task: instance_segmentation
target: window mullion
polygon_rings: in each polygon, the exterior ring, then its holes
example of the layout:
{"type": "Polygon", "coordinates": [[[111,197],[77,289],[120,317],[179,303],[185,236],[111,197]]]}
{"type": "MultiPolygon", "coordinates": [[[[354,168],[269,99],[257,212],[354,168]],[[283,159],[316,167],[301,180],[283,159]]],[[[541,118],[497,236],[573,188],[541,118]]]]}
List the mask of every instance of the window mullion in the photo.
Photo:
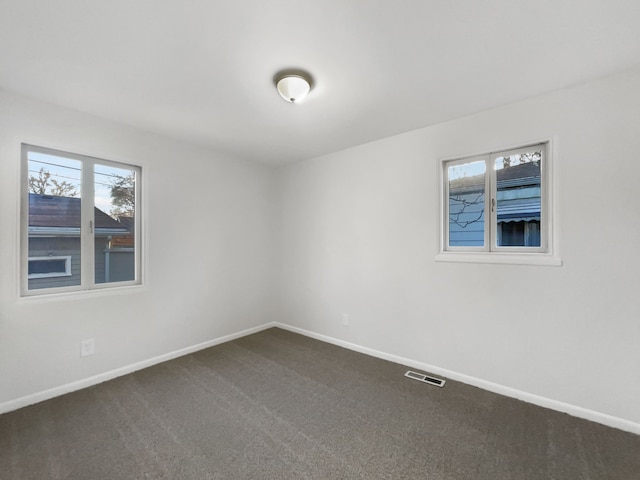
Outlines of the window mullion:
{"type": "Polygon", "coordinates": [[[95,282],[94,273],[94,243],[95,222],[94,213],[94,186],[93,182],[94,170],[94,164],[86,160],[82,164],[81,206],[81,285],[83,289],[88,289],[92,288],[95,282]]]}
{"type": "Polygon", "coordinates": [[[485,251],[489,251],[493,250],[493,240],[495,237],[494,224],[495,212],[495,193],[494,189],[495,181],[495,170],[492,166],[492,157],[490,156],[484,161],[486,162],[485,177],[485,212],[489,213],[485,215],[485,251]]]}
{"type": "Polygon", "coordinates": [[[487,170],[488,173],[487,178],[488,185],[487,189],[490,207],[489,224],[488,228],[486,230],[489,236],[488,244],[489,246],[489,251],[495,251],[497,244],[497,211],[498,207],[497,202],[497,172],[495,167],[497,155],[490,155],[488,159],[487,170]]]}

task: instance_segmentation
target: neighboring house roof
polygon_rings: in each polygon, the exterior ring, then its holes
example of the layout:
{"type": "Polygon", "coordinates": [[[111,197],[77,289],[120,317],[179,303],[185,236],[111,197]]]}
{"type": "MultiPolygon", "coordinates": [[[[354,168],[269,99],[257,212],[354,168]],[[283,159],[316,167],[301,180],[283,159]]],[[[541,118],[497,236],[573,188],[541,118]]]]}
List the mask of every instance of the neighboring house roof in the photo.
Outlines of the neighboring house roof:
{"type": "Polygon", "coordinates": [[[127,228],[128,232],[133,233],[134,231],[135,225],[135,221],[134,217],[124,216],[120,216],[120,214],[117,218],[117,220],[126,228],[127,228]]]}
{"type": "MultiPolygon", "coordinates": [[[[512,187],[536,185],[540,185],[540,167],[535,161],[522,164],[504,168],[497,170],[497,188],[500,189],[512,187]]],[[[484,189],[484,175],[476,175],[469,177],[462,177],[451,181],[449,190],[451,194],[460,194],[477,192],[484,189]]]]}
{"type": "MultiPolygon", "coordinates": [[[[81,207],[81,198],[37,194],[29,193],[29,231],[43,233],[54,229],[55,231],[80,229],[81,207]]],[[[94,208],[94,226],[96,233],[109,234],[126,234],[130,232],[127,224],[119,222],[98,208],[94,208]]]]}
{"type": "Polygon", "coordinates": [[[541,173],[539,163],[535,162],[528,162],[522,164],[508,167],[497,170],[497,185],[498,189],[507,188],[513,186],[523,186],[540,185],[540,177],[541,173]]]}

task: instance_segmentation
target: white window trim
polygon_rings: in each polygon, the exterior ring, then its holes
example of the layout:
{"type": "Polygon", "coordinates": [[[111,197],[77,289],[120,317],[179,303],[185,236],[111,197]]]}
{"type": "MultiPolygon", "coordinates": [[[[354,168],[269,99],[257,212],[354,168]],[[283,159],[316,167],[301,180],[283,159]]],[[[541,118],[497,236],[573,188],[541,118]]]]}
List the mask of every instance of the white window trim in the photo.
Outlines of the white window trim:
{"type": "Polygon", "coordinates": [[[83,293],[113,290],[114,292],[129,287],[139,288],[143,285],[142,278],[143,267],[142,232],[142,168],[138,165],[108,160],[101,158],[25,143],[21,144],[21,194],[20,211],[21,223],[19,249],[20,267],[20,298],[52,297],[77,293],[83,293]],[[94,235],[92,229],[94,219],[93,214],[94,201],[81,203],[81,243],[85,246],[81,247],[81,284],[76,286],[69,286],[35,289],[28,289],[28,240],[29,204],[28,175],[28,151],[57,155],[66,158],[78,160],[83,163],[82,178],[82,198],[94,199],[94,187],[93,182],[94,166],[97,164],[136,171],[136,178],[134,195],[136,200],[134,226],[136,234],[134,238],[135,260],[135,267],[134,280],[108,283],[94,283],[94,235]],[[89,164],[89,168],[84,167],[89,164]]]}
{"type": "Polygon", "coordinates": [[[551,138],[493,150],[487,153],[443,158],[438,162],[440,227],[439,250],[435,257],[436,262],[528,265],[551,266],[562,266],[562,260],[559,255],[559,245],[558,233],[557,177],[554,171],[555,155],[554,147],[555,143],[551,138]],[[476,160],[485,160],[489,168],[497,158],[519,152],[541,144],[546,144],[544,159],[541,163],[541,198],[542,202],[541,221],[541,229],[545,228],[546,234],[541,238],[541,248],[521,247],[491,247],[490,241],[495,241],[497,234],[497,212],[490,212],[491,192],[490,185],[495,185],[495,170],[491,167],[485,174],[485,191],[490,193],[485,195],[485,211],[491,213],[489,228],[485,228],[485,239],[483,247],[449,247],[448,226],[448,187],[446,167],[458,163],[466,163],[476,160]]]}
{"type": "Polygon", "coordinates": [[[38,261],[44,261],[65,260],[65,272],[54,272],[46,273],[28,274],[28,279],[42,278],[59,277],[64,277],[72,275],[71,270],[71,256],[37,256],[35,257],[29,257],[27,262],[38,261]]]}

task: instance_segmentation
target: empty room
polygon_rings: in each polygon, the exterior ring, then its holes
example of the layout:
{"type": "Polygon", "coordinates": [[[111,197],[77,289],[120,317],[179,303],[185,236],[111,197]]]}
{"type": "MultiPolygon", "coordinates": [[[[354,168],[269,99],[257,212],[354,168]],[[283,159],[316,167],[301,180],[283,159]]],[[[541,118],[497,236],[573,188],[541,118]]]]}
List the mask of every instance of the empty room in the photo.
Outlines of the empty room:
{"type": "Polygon", "coordinates": [[[308,1],[0,0],[0,479],[465,479],[510,480],[637,479],[640,471],[640,198],[640,3],[635,0],[443,1],[344,0],[308,1]]]}

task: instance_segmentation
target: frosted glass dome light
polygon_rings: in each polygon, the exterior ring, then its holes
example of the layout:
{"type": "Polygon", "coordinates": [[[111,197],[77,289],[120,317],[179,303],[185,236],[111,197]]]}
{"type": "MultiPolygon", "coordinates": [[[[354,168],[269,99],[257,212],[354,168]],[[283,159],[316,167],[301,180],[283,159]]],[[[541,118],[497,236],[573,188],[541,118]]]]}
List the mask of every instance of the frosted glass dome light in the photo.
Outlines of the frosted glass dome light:
{"type": "Polygon", "coordinates": [[[279,79],[276,84],[277,90],[284,100],[291,103],[298,103],[302,101],[310,91],[311,87],[309,80],[300,75],[295,75],[286,75],[279,79]]]}

